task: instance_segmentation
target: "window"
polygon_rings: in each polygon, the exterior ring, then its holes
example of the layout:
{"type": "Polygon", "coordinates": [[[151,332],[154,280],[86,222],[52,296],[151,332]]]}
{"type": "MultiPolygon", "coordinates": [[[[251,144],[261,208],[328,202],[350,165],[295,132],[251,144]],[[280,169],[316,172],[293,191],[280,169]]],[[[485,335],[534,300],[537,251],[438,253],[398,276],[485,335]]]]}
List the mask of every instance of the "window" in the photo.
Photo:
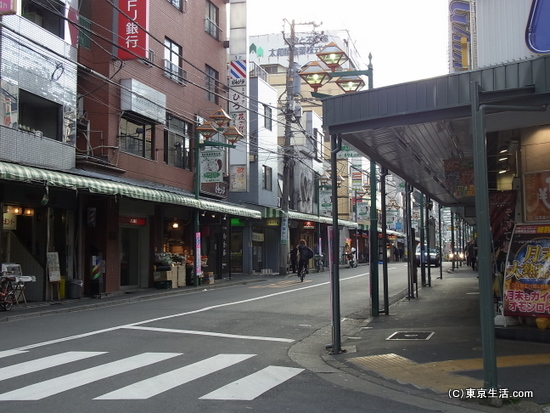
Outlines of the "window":
{"type": "Polygon", "coordinates": [[[142,120],[125,113],[120,121],[119,134],[119,142],[120,150],[129,153],[148,159],[152,159],[152,137],[154,128],[154,124],[150,123],[145,120],[142,120]]]}
{"type": "Polygon", "coordinates": [[[165,139],[165,162],[169,165],[184,169],[190,170],[190,143],[189,132],[191,129],[191,124],[181,119],[175,118],[169,115],[167,119],[164,135],[165,139]]]}
{"type": "Polygon", "coordinates": [[[182,50],[181,46],[167,38],[165,40],[164,71],[165,75],[171,79],[179,83],[183,83],[185,78],[185,74],[181,67],[181,62],[182,50]]]}
{"type": "Polygon", "coordinates": [[[272,191],[272,168],[268,166],[264,165],[263,164],[262,179],[262,188],[265,190],[272,191]]]}
{"type": "Polygon", "coordinates": [[[264,105],[264,127],[269,130],[272,130],[273,125],[271,124],[273,123],[272,118],[272,109],[270,106],[266,105],[264,105]]]}
{"type": "Polygon", "coordinates": [[[91,22],[92,21],[81,15],[79,15],[79,34],[78,39],[80,47],[84,47],[90,50],[91,44],[91,40],[89,35],[91,27],[91,22]]]}
{"type": "Polygon", "coordinates": [[[205,69],[205,86],[207,90],[206,96],[207,100],[213,102],[218,103],[217,86],[218,81],[219,77],[219,73],[211,67],[207,65],[205,69]]]}
{"type": "Polygon", "coordinates": [[[56,140],[60,141],[63,139],[62,134],[62,126],[63,107],[56,103],[21,89],[19,91],[19,129],[56,140]]]}
{"type": "Polygon", "coordinates": [[[215,39],[219,40],[219,32],[220,30],[218,24],[218,20],[219,12],[217,7],[211,2],[207,0],[205,10],[205,31],[215,38],[215,39]]]}
{"type": "Polygon", "coordinates": [[[183,6],[183,3],[187,0],[166,0],[172,5],[179,10],[182,10],[183,6]]]}
{"type": "Polygon", "coordinates": [[[64,15],[65,5],[58,1],[54,0],[22,0],[22,16],[55,35],[62,38],[64,37],[64,15]]]}

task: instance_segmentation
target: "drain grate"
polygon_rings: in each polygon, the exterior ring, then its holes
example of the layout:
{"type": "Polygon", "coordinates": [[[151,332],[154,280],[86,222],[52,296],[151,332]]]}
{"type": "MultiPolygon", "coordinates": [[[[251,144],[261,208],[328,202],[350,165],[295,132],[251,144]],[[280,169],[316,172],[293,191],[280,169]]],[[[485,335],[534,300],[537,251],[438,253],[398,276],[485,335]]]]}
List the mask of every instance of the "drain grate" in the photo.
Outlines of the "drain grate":
{"type": "Polygon", "coordinates": [[[386,340],[429,340],[433,336],[434,332],[424,331],[399,331],[401,332],[396,332],[389,336],[386,340]]]}

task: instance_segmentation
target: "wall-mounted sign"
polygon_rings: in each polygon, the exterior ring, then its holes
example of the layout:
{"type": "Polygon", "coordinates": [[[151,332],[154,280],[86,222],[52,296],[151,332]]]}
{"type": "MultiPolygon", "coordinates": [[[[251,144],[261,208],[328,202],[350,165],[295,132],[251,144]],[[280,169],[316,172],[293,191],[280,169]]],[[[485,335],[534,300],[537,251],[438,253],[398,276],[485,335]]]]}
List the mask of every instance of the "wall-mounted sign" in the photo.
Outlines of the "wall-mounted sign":
{"type": "Polygon", "coordinates": [[[247,169],[246,165],[230,165],[230,192],[246,192],[247,188],[247,169]]]}
{"type": "Polygon", "coordinates": [[[268,218],[270,219],[266,219],[266,226],[279,226],[279,219],[277,218],[268,218]]]}
{"type": "Polygon", "coordinates": [[[132,111],[151,119],[158,123],[165,123],[166,115],[166,95],[134,79],[122,79],[121,82],[122,87],[121,92],[121,109],[124,111],[132,111]]]}
{"type": "Polygon", "coordinates": [[[550,53],[550,31],[548,28],[548,21],[550,21],[550,3],[546,0],[532,0],[531,9],[525,33],[527,47],[533,52],[539,54],[546,54],[550,53]]]}
{"type": "Polygon", "coordinates": [[[17,0],[0,0],[0,15],[3,15],[16,14],[17,10],[17,0]]]}
{"type": "Polygon", "coordinates": [[[148,37],[147,33],[149,29],[148,24],[149,0],[118,0],[118,44],[120,48],[118,50],[118,57],[122,60],[129,60],[148,57],[149,50],[148,37]]]}
{"type": "Polygon", "coordinates": [[[525,213],[525,220],[530,222],[537,221],[546,221],[550,220],[550,171],[545,171],[536,173],[524,174],[524,181],[525,213]]]}
{"type": "Polygon", "coordinates": [[[310,221],[304,221],[303,225],[303,229],[306,230],[311,230],[315,228],[315,226],[314,222],[310,221]]]}
{"type": "Polygon", "coordinates": [[[134,225],[140,226],[144,226],[147,224],[147,220],[145,218],[141,218],[131,217],[120,216],[119,219],[119,223],[134,225]]]}
{"type": "Polygon", "coordinates": [[[4,213],[3,216],[3,230],[8,231],[13,231],[17,229],[17,215],[16,215],[12,213],[4,213]]]}

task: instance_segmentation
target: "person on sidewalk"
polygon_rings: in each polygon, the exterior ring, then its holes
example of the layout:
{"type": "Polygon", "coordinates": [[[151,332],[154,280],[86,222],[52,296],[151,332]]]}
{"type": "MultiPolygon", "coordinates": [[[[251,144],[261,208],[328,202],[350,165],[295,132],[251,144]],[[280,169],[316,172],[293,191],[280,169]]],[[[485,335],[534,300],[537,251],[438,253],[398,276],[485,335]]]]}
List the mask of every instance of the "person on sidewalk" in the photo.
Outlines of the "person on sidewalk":
{"type": "Polygon", "coordinates": [[[291,273],[296,273],[297,269],[297,262],[298,246],[292,246],[290,252],[290,270],[293,272],[291,273]]]}

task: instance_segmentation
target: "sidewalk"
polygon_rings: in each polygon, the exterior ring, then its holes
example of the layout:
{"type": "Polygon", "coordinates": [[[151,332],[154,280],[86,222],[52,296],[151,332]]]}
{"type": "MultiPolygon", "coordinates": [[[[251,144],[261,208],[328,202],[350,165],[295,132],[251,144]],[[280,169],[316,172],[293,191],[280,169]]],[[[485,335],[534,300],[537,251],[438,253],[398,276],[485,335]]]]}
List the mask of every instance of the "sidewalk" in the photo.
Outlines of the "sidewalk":
{"type": "MultiPolygon", "coordinates": [[[[401,300],[390,308],[389,315],[366,319],[363,312],[345,321],[343,328],[342,347],[346,353],[322,356],[325,362],[365,379],[408,392],[449,400],[449,389],[455,389],[457,394],[466,395],[468,389],[472,389],[469,402],[487,405],[488,400],[480,400],[478,389],[483,388],[483,360],[479,314],[479,291],[477,273],[463,265],[453,272],[444,267],[443,279],[439,279],[439,270],[432,272],[431,287],[421,287],[417,298],[401,300]]],[[[550,410],[550,393],[547,388],[550,381],[550,342],[530,342],[496,338],[497,379],[503,404],[518,411],[543,411],[541,405],[548,405],[546,412],[550,410]],[[516,403],[512,403],[513,391],[531,391],[534,395],[525,397],[514,397],[516,403]],[[518,406],[517,399],[524,400],[518,406]]],[[[550,331],[544,331],[546,339],[550,340],[550,331]]]]}

